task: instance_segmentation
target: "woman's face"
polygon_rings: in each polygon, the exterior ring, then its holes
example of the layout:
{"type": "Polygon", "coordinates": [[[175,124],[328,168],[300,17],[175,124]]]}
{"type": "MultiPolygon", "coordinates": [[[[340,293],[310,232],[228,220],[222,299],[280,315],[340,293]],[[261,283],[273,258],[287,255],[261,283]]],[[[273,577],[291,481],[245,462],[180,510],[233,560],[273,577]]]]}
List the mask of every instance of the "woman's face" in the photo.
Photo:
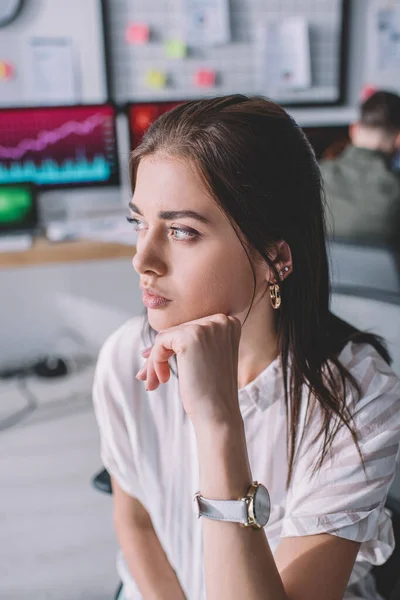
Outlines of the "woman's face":
{"type": "MultiPolygon", "coordinates": [[[[236,316],[243,322],[252,299],[254,283],[252,271],[246,254],[229,221],[209,194],[197,171],[188,162],[163,155],[152,155],[141,160],[138,168],[134,195],[130,204],[133,224],[138,233],[137,252],[133,260],[133,266],[140,276],[144,304],[148,310],[148,317],[151,327],[158,331],[192,320],[218,313],[236,316]]],[[[266,267],[260,264],[255,266],[257,278],[257,292],[261,297],[266,287],[266,267]]]]}

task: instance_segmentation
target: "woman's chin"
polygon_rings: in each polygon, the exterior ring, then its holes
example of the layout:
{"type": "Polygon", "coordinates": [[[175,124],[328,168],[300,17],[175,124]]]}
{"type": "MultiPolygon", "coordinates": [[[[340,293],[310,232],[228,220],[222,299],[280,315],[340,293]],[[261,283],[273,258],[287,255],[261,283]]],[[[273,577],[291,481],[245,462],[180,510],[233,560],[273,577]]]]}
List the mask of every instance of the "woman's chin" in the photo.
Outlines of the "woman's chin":
{"type": "Polygon", "coordinates": [[[149,325],[157,332],[164,330],[198,319],[207,317],[216,312],[210,313],[206,310],[193,311],[193,313],[184,313],[176,310],[172,311],[167,308],[160,309],[149,309],[147,310],[149,325]]]}
{"type": "Polygon", "coordinates": [[[168,329],[175,326],[179,325],[187,321],[185,321],[177,317],[172,315],[168,315],[164,312],[160,310],[156,310],[148,309],[147,313],[148,315],[148,320],[151,328],[157,332],[168,329]]]}

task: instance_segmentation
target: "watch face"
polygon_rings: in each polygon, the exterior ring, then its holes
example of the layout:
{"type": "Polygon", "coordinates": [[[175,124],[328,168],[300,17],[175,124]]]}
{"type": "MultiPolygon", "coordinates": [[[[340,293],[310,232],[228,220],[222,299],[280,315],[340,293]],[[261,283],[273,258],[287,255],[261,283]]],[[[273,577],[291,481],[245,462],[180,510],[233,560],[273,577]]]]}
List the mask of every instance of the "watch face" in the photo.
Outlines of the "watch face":
{"type": "Polygon", "coordinates": [[[270,512],[270,500],[269,495],[267,490],[264,486],[260,484],[257,488],[254,498],[254,511],[256,520],[259,525],[263,528],[267,523],[269,518],[270,512]]]}

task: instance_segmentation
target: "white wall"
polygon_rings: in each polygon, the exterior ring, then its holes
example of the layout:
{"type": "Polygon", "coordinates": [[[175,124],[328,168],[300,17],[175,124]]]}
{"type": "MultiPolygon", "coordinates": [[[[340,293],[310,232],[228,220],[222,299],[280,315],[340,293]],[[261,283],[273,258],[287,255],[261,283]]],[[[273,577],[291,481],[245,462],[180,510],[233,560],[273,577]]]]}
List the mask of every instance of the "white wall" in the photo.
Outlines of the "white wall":
{"type": "Polygon", "coordinates": [[[104,51],[101,23],[99,16],[97,0],[26,0],[18,17],[7,27],[0,29],[0,59],[15,65],[15,75],[11,80],[1,83],[0,106],[19,106],[37,104],[28,83],[30,64],[28,59],[29,41],[33,38],[67,38],[71,41],[79,75],[79,86],[81,93],[79,100],[83,103],[100,103],[106,100],[106,83],[104,63],[102,59],[104,51]]]}
{"type": "Polygon", "coordinates": [[[368,6],[371,0],[350,0],[350,16],[349,41],[346,86],[346,96],[344,105],[340,107],[308,109],[291,109],[291,113],[301,126],[340,124],[347,124],[357,117],[358,111],[359,92],[363,84],[367,82],[365,68],[367,41],[366,35],[368,6]]]}

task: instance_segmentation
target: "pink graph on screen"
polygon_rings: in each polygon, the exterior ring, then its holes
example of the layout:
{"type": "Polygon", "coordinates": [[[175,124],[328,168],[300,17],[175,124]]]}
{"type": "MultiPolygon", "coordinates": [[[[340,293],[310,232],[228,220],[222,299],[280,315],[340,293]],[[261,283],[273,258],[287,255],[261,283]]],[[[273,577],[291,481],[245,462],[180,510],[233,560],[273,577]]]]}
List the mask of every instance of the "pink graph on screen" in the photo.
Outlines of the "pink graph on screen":
{"type": "Polygon", "coordinates": [[[16,160],[20,159],[23,155],[30,151],[39,152],[45,148],[62,140],[73,134],[84,136],[92,132],[96,127],[104,122],[104,115],[97,113],[87,118],[84,122],[72,121],[66,122],[57,129],[50,131],[41,131],[36,139],[22,140],[16,147],[12,148],[0,145],[0,159],[16,160]]]}

